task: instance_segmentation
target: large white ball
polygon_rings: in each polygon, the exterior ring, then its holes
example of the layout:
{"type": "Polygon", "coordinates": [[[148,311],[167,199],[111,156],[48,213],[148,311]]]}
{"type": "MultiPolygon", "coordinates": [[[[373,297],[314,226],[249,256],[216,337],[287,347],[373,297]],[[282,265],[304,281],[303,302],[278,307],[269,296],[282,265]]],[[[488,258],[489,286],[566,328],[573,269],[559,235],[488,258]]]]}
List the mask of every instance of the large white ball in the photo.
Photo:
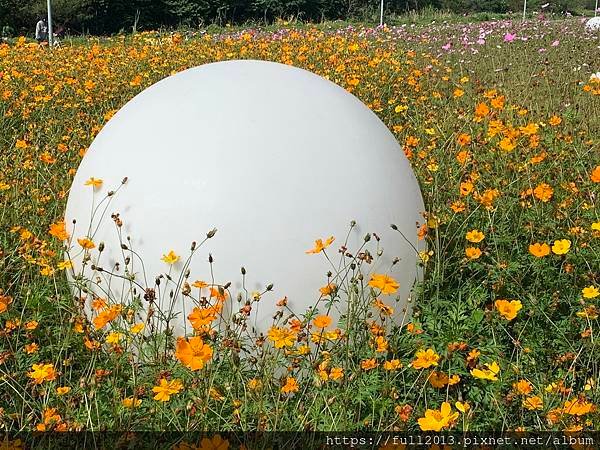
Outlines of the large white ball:
{"type": "MultiPolygon", "coordinates": [[[[95,244],[83,275],[101,283],[92,285],[97,296],[126,303],[131,300],[131,283],[107,274],[120,261],[120,276],[125,275],[124,259],[134,250],[128,269],[138,287],[153,288],[156,275],[170,273],[173,282],[160,284],[173,290],[184,267],[192,241],[200,242],[209,230],[216,228],[219,232],[198,249],[190,266],[190,283],[197,279],[222,284],[231,281],[231,311],[239,311],[235,295],[242,290],[240,267],[246,268],[246,291],[262,291],[272,282],[275,288],[253,307],[249,322],[263,333],[271,326],[276,301],[287,295],[289,308],[300,315],[317,302],[328,271],[335,272],[339,259],[338,249],[346,241],[352,219],[357,223],[348,236],[347,250],[354,253],[361,246],[367,233],[376,233],[382,240],[377,244],[375,237],[366,245],[375,260],[365,265],[365,283],[373,273],[389,274],[401,284],[397,294],[380,298],[394,307],[396,322],[406,321],[407,300],[418,273],[417,250],[424,248],[416,235],[424,207],[419,187],[408,161],[394,137],[374,113],[347,91],[327,80],[302,69],[271,62],[246,60],[214,63],[190,69],[160,81],[130,100],[102,129],[81,161],[69,195],[65,219],[74,244],[70,253],[77,273],[82,271],[83,252],[75,239],[89,236],[95,244]],[[334,266],[321,254],[306,254],[317,238],[333,236],[337,239],[327,250],[334,266]],[[171,250],[182,258],[171,267],[160,258],[171,250]],[[123,223],[120,237],[110,215],[117,212],[123,223]],[[101,201],[110,190],[115,190],[126,176],[129,180],[108,200],[101,201]],[[91,177],[104,180],[98,188],[85,184],[91,177]],[[214,257],[212,275],[207,261],[209,253],[214,257]],[[91,263],[104,268],[104,272],[93,272],[91,263]],[[98,252],[99,242],[105,243],[103,253],[98,252]],[[389,227],[395,223],[403,236],[389,227]],[[129,250],[122,250],[119,242],[125,242],[129,250]],[[384,252],[377,258],[378,247],[384,252]]],[[[187,317],[194,305],[175,291],[173,300],[164,291],[160,306],[181,313],[172,324],[177,335],[192,331],[187,317]]]]}
{"type": "Polygon", "coordinates": [[[600,29],[600,17],[596,17],[589,19],[586,23],[585,28],[589,31],[599,31],[600,29]]]}

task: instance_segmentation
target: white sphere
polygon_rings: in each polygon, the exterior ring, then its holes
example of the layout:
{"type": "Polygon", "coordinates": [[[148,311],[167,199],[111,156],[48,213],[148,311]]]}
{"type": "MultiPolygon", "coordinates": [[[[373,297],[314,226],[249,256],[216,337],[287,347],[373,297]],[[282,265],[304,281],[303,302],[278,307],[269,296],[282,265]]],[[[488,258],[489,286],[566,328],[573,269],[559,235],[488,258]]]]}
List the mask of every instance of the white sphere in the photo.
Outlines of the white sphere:
{"type": "MultiPolygon", "coordinates": [[[[382,237],[379,243],[373,238],[366,246],[375,258],[371,264],[364,264],[365,283],[373,273],[389,274],[401,284],[397,294],[380,298],[395,309],[394,317],[397,323],[407,320],[407,300],[419,271],[416,251],[424,248],[416,236],[424,208],[420,190],[409,163],[395,139],[379,118],[354,96],[328,80],[301,69],[272,62],[245,60],[214,63],[190,69],[169,77],[143,91],[120,109],[98,134],[80,164],[69,195],[65,220],[73,241],[71,256],[75,272],[102,282],[91,287],[98,296],[126,303],[132,299],[128,283],[107,274],[118,261],[121,265],[120,275],[124,274],[123,259],[131,253],[120,249],[120,241],[135,251],[144,264],[134,255],[129,267],[139,287],[152,288],[156,276],[170,272],[173,289],[182,272],[192,241],[200,242],[213,227],[219,231],[197,251],[191,263],[189,281],[200,280],[222,284],[230,282],[231,308],[235,314],[241,306],[235,300],[242,287],[241,265],[247,270],[245,289],[262,292],[270,282],[275,287],[253,307],[249,323],[262,333],[271,326],[276,301],[287,295],[289,308],[301,315],[320,298],[319,288],[327,283],[327,271],[334,270],[323,254],[306,254],[317,238],[337,237],[327,252],[336,267],[339,260],[338,248],[346,241],[352,219],[357,222],[347,238],[348,252],[356,252],[369,232],[382,237]],[[89,236],[97,246],[88,252],[92,261],[82,267],[83,252],[75,239],[89,236]],[[171,266],[160,259],[171,250],[182,258],[171,266]],[[121,239],[110,215],[117,212],[123,222],[121,239]],[[109,201],[99,204],[110,190],[115,190],[126,176],[128,180],[109,201]],[[92,177],[104,182],[95,188],[85,183],[92,177]],[[207,260],[209,253],[214,257],[212,277],[207,260]],[[93,273],[91,262],[106,271],[93,273]],[[92,203],[98,211],[91,221],[92,203]],[[105,243],[103,253],[98,252],[99,242],[105,243]],[[389,225],[395,224],[406,239],[389,225]],[[384,253],[377,258],[377,245],[384,253]]],[[[177,335],[192,331],[187,317],[194,305],[176,292],[173,310],[180,313],[172,324],[177,335]]],[[[168,308],[168,293],[162,293],[161,308],[168,308]]]]}
{"type": "Polygon", "coordinates": [[[585,28],[589,31],[599,31],[600,29],[600,17],[596,17],[589,19],[586,23],[585,28]]]}

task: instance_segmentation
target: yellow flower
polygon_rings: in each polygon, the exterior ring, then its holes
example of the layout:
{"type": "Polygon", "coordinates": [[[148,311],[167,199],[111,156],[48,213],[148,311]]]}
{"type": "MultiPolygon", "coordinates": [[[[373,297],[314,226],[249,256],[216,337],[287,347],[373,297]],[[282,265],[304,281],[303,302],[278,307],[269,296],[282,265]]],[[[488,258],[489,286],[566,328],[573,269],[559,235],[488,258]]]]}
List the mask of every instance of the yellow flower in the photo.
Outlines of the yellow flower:
{"type": "Polygon", "coordinates": [[[466,402],[462,402],[458,401],[456,403],[455,401],[455,406],[461,413],[465,414],[470,408],[470,404],[466,402]]]}
{"type": "Polygon", "coordinates": [[[373,274],[368,284],[368,285],[374,288],[380,289],[382,294],[392,294],[396,292],[400,286],[396,280],[389,276],[384,274],[373,274]]]}
{"type": "Polygon", "coordinates": [[[92,187],[96,188],[100,187],[103,183],[103,180],[101,179],[97,179],[93,177],[90,177],[85,183],[86,186],[94,186],[92,187]]]}
{"type": "Polygon", "coordinates": [[[142,401],[141,399],[137,399],[133,397],[129,397],[122,400],[122,405],[126,408],[134,408],[138,407],[141,403],[142,401]]]}
{"type": "Polygon", "coordinates": [[[498,381],[497,375],[500,371],[500,367],[495,361],[490,364],[487,363],[483,365],[487,368],[481,369],[476,368],[471,370],[471,373],[475,378],[491,380],[492,381],[498,381]]]}
{"type": "Polygon", "coordinates": [[[552,248],[552,252],[558,255],[562,255],[567,253],[569,250],[571,246],[571,241],[566,239],[563,239],[559,240],[555,240],[553,245],[552,248]]]}
{"type": "Polygon", "coordinates": [[[600,292],[598,288],[592,285],[589,286],[582,289],[582,294],[584,298],[589,299],[595,298],[599,296],[600,292]]]}
{"type": "Polygon", "coordinates": [[[466,239],[470,242],[474,243],[478,243],[482,241],[485,237],[484,233],[478,230],[474,229],[466,233],[466,239]]]}
{"type": "Polygon", "coordinates": [[[495,305],[500,314],[509,321],[513,320],[517,315],[518,311],[522,309],[522,303],[518,300],[514,300],[510,301],[501,299],[495,301],[495,305]]]}
{"type": "Polygon", "coordinates": [[[130,332],[133,334],[137,334],[142,331],[145,327],[145,324],[143,323],[137,323],[130,328],[130,332]]]}
{"type": "Polygon", "coordinates": [[[415,356],[415,360],[411,363],[412,367],[416,369],[420,369],[427,368],[433,366],[437,366],[440,359],[440,356],[432,349],[430,348],[426,350],[420,350],[416,352],[415,356]]]}
{"type": "Polygon", "coordinates": [[[254,391],[259,390],[262,386],[262,382],[261,380],[256,378],[253,378],[249,380],[247,384],[248,388],[249,389],[254,391]]]}
{"type": "Polygon", "coordinates": [[[331,236],[323,243],[322,239],[319,239],[315,240],[315,244],[314,248],[311,249],[305,252],[308,254],[315,254],[319,253],[324,250],[329,246],[332,244],[335,239],[333,236],[331,236]]]}
{"type": "Polygon", "coordinates": [[[168,254],[162,256],[161,260],[170,265],[175,264],[180,258],[173,250],[169,250],[168,254]]]}
{"type": "Polygon", "coordinates": [[[122,334],[117,332],[112,332],[108,334],[105,340],[108,344],[118,344],[122,337],[122,334]]]}
{"type": "Polygon", "coordinates": [[[452,413],[451,405],[447,402],[443,402],[439,410],[426,409],[424,417],[418,419],[418,423],[422,431],[433,431],[437,432],[452,425],[457,420],[459,413],[457,412],[452,413]]]}
{"type": "Polygon", "coordinates": [[[156,394],[153,398],[156,400],[164,402],[169,401],[171,396],[178,393],[183,389],[183,385],[180,380],[174,380],[168,381],[164,378],[161,378],[159,384],[159,385],[153,387],[153,392],[156,394]]]}

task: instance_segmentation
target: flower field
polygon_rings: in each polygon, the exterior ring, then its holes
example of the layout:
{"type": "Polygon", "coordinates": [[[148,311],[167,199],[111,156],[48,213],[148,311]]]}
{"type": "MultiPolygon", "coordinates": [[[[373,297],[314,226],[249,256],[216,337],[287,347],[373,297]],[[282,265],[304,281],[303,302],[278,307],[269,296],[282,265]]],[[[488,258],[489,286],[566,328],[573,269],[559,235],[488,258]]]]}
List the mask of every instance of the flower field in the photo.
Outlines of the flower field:
{"type": "MultiPolygon", "coordinates": [[[[65,41],[52,51],[22,38],[0,46],[0,430],[376,430],[399,431],[484,430],[598,430],[600,423],[600,326],[600,35],[587,32],[579,19],[555,21],[497,22],[380,28],[282,25],[277,31],[225,29],[218,33],[147,33],[65,41]],[[384,273],[361,277],[358,269],[369,265],[371,255],[357,252],[356,266],[344,284],[327,283],[313,298],[345,302],[352,291],[367,307],[346,323],[335,324],[327,314],[289,316],[285,301],[270,292],[241,293],[205,280],[186,280],[180,288],[194,306],[188,319],[195,332],[187,337],[151,332],[134,307],[84,293],[73,298],[66,276],[72,265],[62,257],[65,246],[92,253],[102,246],[91,237],[67,235],[63,218],[68,191],[82,156],[102,126],[133,96],[166,76],[197,65],[228,59],[272,60],[308,69],[346,88],[373,110],[395,135],[419,180],[427,211],[419,235],[429,248],[419,254],[425,277],[414,292],[412,317],[398,329],[388,322],[398,284],[384,273]],[[257,302],[276,302],[282,314],[266,336],[243,337],[233,325],[225,331],[216,326],[225,302],[232,302],[243,293],[241,314],[257,302]],[[84,303],[94,311],[91,321],[84,315],[84,303]]],[[[344,258],[344,236],[306,236],[308,258],[344,258]]],[[[180,258],[165,242],[165,272],[180,258]]],[[[315,177],[344,167],[319,167],[315,160],[315,177]]],[[[102,184],[101,178],[87,180],[91,190],[102,184]]],[[[151,288],[141,301],[153,302],[151,288]]]]}

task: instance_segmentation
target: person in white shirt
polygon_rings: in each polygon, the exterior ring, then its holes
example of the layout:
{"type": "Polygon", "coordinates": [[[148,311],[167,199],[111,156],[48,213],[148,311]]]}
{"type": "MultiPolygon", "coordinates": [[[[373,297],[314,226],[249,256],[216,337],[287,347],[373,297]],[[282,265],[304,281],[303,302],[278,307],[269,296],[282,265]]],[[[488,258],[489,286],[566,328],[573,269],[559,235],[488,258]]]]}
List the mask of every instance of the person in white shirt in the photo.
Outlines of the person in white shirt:
{"type": "Polygon", "coordinates": [[[36,26],[35,35],[35,39],[40,43],[47,40],[48,36],[48,29],[45,18],[41,18],[37,23],[36,26]]]}

